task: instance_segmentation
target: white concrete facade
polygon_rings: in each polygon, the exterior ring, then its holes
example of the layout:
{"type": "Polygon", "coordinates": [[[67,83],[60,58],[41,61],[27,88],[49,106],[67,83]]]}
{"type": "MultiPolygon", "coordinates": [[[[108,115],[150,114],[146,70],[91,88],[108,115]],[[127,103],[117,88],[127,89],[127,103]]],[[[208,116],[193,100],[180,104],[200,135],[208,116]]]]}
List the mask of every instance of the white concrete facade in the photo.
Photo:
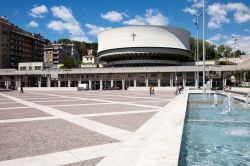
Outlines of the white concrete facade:
{"type": "Polygon", "coordinates": [[[43,62],[21,62],[23,63],[18,63],[18,70],[43,70],[49,68],[53,67],[51,66],[53,65],[43,62]]]}
{"type": "Polygon", "coordinates": [[[189,39],[190,33],[187,31],[183,29],[165,26],[131,26],[129,27],[114,28],[112,29],[106,30],[102,32],[98,35],[98,41],[99,43],[98,48],[98,52],[104,51],[107,50],[120,48],[137,47],[159,47],[174,48],[186,50],[189,50],[189,39]]]}

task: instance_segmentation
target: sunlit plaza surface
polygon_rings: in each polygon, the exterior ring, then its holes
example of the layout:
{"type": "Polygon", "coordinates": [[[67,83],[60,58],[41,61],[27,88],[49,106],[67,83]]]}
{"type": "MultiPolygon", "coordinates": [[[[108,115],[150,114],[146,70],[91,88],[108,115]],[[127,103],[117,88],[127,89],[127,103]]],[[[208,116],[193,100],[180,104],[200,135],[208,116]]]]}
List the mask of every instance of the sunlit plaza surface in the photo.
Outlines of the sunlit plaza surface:
{"type": "MultiPolygon", "coordinates": [[[[112,156],[115,152],[120,153],[122,147],[121,144],[128,142],[136,136],[139,137],[146,132],[150,132],[158,129],[157,119],[152,118],[158,114],[166,110],[165,106],[176,96],[173,90],[157,92],[157,90],[155,95],[149,95],[149,91],[83,91],[79,92],[73,91],[25,91],[23,94],[16,91],[0,93],[0,143],[1,147],[0,152],[0,165],[83,165],[91,166],[99,163],[107,156],[112,156]]],[[[141,146],[139,142],[136,146],[141,146]]],[[[135,150],[140,148],[142,147],[136,147],[135,150]]]]}

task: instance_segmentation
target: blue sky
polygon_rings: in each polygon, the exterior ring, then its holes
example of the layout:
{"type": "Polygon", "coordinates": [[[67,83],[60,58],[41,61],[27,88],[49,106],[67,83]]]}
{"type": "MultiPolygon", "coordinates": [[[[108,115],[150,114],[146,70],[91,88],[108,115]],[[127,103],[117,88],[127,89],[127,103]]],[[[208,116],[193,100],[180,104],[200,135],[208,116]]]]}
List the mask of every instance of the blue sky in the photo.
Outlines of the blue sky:
{"type": "MultiPolygon", "coordinates": [[[[42,0],[27,0],[23,1],[15,0],[0,0],[0,14],[8,17],[9,21],[28,31],[41,34],[52,41],[61,38],[69,38],[77,40],[92,41],[97,41],[96,35],[101,31],[113,27],[117,27],[131,25],[143,25],[147,24],[154,25],[166,25],[184,28],[191,32],[191,36],[195,36],[195,28],[193,22],[193,14],[197,9],[201,12],[201,0],[177,0],[173,1],[161,0],[89,0],[42,0]]],[[[245,51],[250,54],[250,0],[244,0],[230,1],[226,0],[208,0],[206,3],[206,39],[215,44],[220,44],[224,43],[231,46],[233,42],[231,38],[232,34],[238,35],[238,38],[236,47],[245,51]]],[[[202,17],[200,17],[200,22],[199,27],[201,28],[202,17]]]]}

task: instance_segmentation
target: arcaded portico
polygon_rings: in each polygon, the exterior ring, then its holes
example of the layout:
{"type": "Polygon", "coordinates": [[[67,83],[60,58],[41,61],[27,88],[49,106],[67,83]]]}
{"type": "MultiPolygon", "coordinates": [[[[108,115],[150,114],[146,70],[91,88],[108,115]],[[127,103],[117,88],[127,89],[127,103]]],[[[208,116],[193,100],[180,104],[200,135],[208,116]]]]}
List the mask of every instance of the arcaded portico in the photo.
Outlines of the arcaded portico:
{"type": "MultiPolygon", "coordinates": [[[[0,87],[19,87],[21,84],[25,87],[77,87],[78,83],[83,83],[88,85],[89,89],[96,90],[101,90],[106,89],[112,87],[118,87],[121,89],[125,89],[129,87],[147,87],[150,85],[158,87],[176,86],[178,84],[182,84],[185,86],[194,86],[195,82],[195,75],[194,77],[195,66],[167,66],[163,67],[157,66],[159,67],[140,67],[118,68],[100,68],[82,69],[60,70],[39,70],[31,71],[7,70],[0,70],[0,87]]],[[[237,65],[233,68],[231,65],[219,66],[206,66],[206,81],[210,80],[215,85],[219,86],[226,85],[227,83],[228,76],[234,72],[235,69],[237,71],[242,70],[247,70],[250,68],[249,64],[247,65],[237,65]]],[[[202,85],[201,79],[199,84],[202,85]]],[[[200,75],[202,74],[200,71],[200,75]]]]}

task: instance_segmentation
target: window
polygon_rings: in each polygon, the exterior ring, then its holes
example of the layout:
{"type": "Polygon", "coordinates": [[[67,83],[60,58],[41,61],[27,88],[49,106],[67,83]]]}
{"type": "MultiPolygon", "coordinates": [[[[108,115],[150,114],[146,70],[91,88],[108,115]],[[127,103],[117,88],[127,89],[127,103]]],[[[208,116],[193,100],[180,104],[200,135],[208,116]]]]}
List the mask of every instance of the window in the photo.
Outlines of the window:
{"type": "Polygon", "coordinates": [[[29,70],[32,70],[32,66],[29,66],[29,70]]]}
{"type": "Polygon", "coordinates": [[[20,70],[26,70],[26,69],[25,65],[24,67],[20,67],[20,70]]]}
{"type": "Polygon", "coordinates": [[[35,66],[35,70],[41,70],[41,66],[35,66]]]}
{"type": "Polygon", "coordinates": [[[151,73],[151,77],[157,77],[157,73],[151,73]]]}

